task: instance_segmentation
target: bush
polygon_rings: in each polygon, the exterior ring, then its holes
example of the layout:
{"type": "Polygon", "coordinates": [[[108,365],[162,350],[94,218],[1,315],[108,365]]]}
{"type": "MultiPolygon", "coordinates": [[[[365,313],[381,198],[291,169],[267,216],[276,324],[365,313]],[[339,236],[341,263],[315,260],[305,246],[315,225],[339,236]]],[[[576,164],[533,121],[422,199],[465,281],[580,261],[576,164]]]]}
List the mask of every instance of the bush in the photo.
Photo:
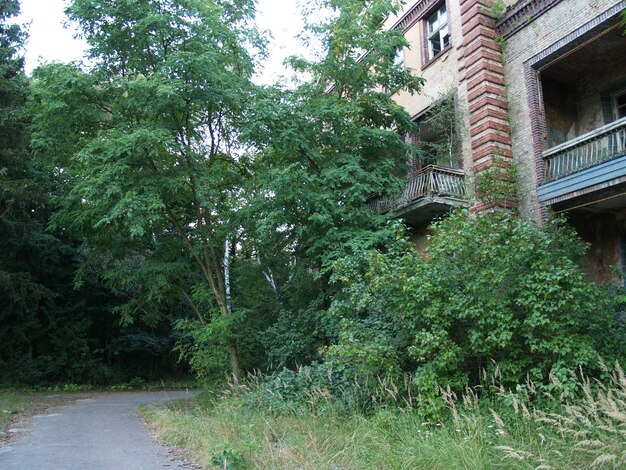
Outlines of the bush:
{"type": "Polygon", "coordinates": [[[336,370],[324,363],[314,363],[308,366],[303,366],[295,370],[285,368],[268,376],[257,376],[243,384],[240,383],[238,392],[244,391],[244,405],[251,410],[261,409],[269,413],[302,415],[307,414],[318,416],[324,414],[351,416],[355,414],[370,414],[387,406],[397,407],[406,394],[405,387],[399,387],[393,377],[385,376],[358,375],[354,368],[346,367],[336,370]]]}
{"type": "Polygon", "coordinates": [[[566,372],[582,366],[589,372],[599,372],[598,362],[600,355],[610,360],[623,356],[623,324],[617,319],[608,294],[603,288],[587,280],[579,265],[587,246],[559,220],[544,228],[507,213],[483,213],[471,216],[467,212],[457,211],[432,226],[433,235],[424,257],[408,246],[397,247],[385,254],[374,252],[343,261],[336,266],[334,279],[342,285],[341,293],[335,298],[331,311],[339,332],[339,342],[326,349],[326,360],[333,365],[350,364],[361,373],[415,372],[414,385],[424,401],[434,400],[437,383],[460,391],[465,385],[478,385],[482,371],[493,373],[497,365],[502,382],[506,385],[522,383],[528,379],[546,384],[550,375],[558,378],[564,389],[575,387],[566,372]]]}

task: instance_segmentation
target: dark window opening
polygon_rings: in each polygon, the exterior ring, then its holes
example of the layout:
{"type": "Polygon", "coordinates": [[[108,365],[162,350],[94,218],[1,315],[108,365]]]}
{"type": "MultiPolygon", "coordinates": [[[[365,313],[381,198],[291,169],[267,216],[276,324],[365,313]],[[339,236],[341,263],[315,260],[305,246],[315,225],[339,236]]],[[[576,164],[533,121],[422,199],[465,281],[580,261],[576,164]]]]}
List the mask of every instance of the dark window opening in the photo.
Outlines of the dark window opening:
{"type": "Polygon", "coordinates": [[[427,114],[417,120],[418,133],[410,137],[410,142],[415,148],[410,160],[410,173],[416,173],[431,165],[456,169],[462,169],[461,153],[459,149],[459,143],[457,127],[455,116],[455,95],[451,94],[441,99],[427,114]]]}

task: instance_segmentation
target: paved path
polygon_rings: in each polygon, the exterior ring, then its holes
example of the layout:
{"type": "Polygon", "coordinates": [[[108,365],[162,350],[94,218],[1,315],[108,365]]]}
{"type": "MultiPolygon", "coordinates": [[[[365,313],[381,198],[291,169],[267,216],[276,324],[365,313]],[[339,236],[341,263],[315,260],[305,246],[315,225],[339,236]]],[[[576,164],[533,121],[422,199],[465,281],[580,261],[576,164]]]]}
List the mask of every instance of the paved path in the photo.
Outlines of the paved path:
{"type": "Polygon", "coordinates": [[[149,430],[137,413],[137,407],[141,404],[156,403],[188,396],[186,392],[142,392],[138,393],[114,393],[93,394],[88,398],[80,399],[62,407],[50,410],[45,414],[32,417],[29,426],[14,442],[0,448],[0,470],[124,470],[183,469],[187,467],[164,447],[155,442],[149,430]]]}

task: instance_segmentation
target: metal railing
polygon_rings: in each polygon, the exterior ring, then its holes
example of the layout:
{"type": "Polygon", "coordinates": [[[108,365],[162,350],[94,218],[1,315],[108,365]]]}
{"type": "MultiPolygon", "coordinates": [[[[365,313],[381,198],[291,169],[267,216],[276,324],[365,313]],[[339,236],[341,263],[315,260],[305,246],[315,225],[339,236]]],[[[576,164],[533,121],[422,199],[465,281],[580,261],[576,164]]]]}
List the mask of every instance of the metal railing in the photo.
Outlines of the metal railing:
{"type": "Polygon", "coordinates": [[[423,197],[444,196],[460,199],[465,197],[465,189],[464,174],[463,170],[459,170],[431,165],[429,165],[416,175],[408,179],[406,186],[403,192],[399,197],[381,196],[375,196],[369,199],[368,203],[371,210],[377,213],[384,213],[389,211],[398,210],[423,197]]]}
{"type": "Polygon", "coordinates": [[[583,170],[626,154],[626,117],[625,117],[545,151],[543,155],[545,166],[544,182],[546,183],[583,170]]]}

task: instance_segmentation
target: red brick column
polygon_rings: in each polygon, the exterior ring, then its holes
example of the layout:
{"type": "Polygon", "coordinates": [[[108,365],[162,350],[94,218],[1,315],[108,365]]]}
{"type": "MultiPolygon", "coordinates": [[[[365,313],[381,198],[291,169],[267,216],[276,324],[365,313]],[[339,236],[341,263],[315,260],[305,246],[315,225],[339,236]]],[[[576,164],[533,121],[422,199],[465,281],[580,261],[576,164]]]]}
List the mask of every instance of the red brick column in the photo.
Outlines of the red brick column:
{"type": "MultiPolygon", "coordinates": [[[[511,138],[502,53],[497,41],[495,21],[491,12],[492,0],[460,0],[461,12],[461,21],[463,41],[460,48],[460,73],[467,88],[468,97],[469,127],[474,174],[478,175],[483,170],[493,165],[495,159],[507,166],[512,163],[511,138]]],[[[473,209],[478,211],[490,208],[480,201],[473,209]]],[[[503,201],[503,206],[510,206],[509,202],[503,201]]]]}

